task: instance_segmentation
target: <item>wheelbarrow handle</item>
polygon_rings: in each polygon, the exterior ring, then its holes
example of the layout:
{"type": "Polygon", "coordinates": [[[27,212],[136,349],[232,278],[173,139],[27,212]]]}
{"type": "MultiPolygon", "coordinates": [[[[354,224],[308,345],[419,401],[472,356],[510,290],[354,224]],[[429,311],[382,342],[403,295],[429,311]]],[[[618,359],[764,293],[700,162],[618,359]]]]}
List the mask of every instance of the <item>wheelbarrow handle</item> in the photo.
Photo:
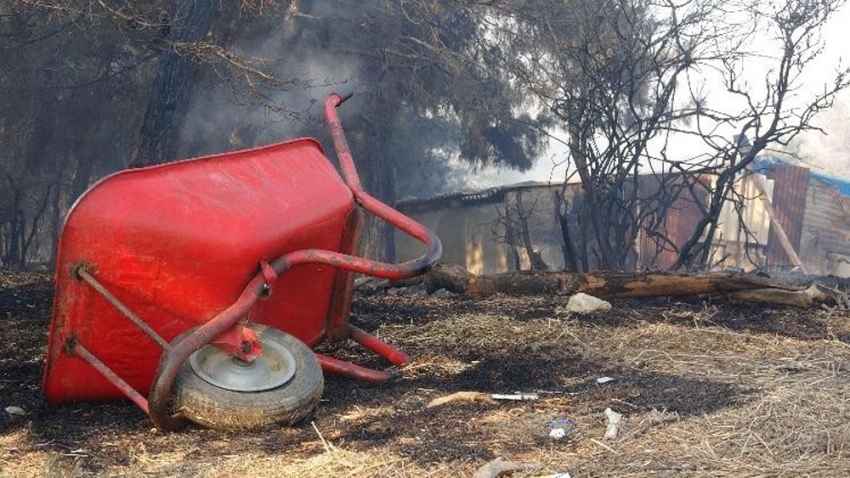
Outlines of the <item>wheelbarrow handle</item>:
{"type": "Polygon", "coordinates": [[[424,255],[412,261],[396,264],[391,264],[359,258],[354,261],[344,261],[335,265],[346,269],[392,280],[404,279],[424,273],[438,260],[442,253],[442,246],[438,237],[431,231],[422,225],[375,198],[363,190],[341,122],[336,109],[347,98],[333,92],[326,100],[324,106],[324,114],[329,127],[334,147],[339,161],[343,179],[351,190],[357,203],[364,209],[423,243],[429,249],[424,255]],[[364,266],[368,269],[361,271],[361,267],[345,267],[350,264],[364,266]],[[356,264],[363,260],[363,264],[356,264]]]}
{"type": "Polygon", "coordinates": [[[354,91],[350,89],[335,93],[334,92],[331,96],[335,95],[340,97],[340,98],[339,102],[334,106],[337,107],[341,105],[341,104],[350,99],[354,96],[354,91]]]}

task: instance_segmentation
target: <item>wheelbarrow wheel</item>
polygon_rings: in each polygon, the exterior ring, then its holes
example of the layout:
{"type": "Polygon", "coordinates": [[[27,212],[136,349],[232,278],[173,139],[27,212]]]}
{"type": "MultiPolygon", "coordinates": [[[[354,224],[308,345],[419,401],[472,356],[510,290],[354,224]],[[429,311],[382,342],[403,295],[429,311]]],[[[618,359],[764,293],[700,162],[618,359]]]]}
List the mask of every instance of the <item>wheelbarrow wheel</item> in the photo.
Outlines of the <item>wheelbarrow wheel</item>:
{"type": "Polygon", "coordinates": [[[255,331],[263,348],[263,353],[250,364],[242,361],[211,345],[204,346],[193,354],[180,369],[173,389],[175,410],[196,423],[213,429],[232,430],[255,428],[273,424],[289,425],[304,419],[318,405],[323,391],[324,379],[320,365],[309,347],[293,336],[274,328],[254,323],[251,328],[255,331]]]}

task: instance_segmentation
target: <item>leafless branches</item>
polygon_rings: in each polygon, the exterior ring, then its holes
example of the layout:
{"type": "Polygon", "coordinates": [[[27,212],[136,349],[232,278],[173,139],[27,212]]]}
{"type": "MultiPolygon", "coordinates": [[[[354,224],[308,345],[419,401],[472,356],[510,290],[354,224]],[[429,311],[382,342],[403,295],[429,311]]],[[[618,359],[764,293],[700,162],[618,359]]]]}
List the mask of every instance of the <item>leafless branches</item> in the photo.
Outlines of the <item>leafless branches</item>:
{"type": "Polygon", "coordinates": [[[768,72],[760,89],[741,80],[744,64],[752,59],[744,51],[735,51],[721,62],[725,89],[733,96],[739,99],[743,107],[738,110],[714,110],[704,117],[711,126],[710,133],[703,128],[704,122],[688,133],[698,135],[710,149],[708,164],[713,167],[718,179],[710,197],[708,212],[699,222],[695,231],[682,247],[674,268],[692,267],[705,260],[712,242],[721,208],[733,190],[735,181],[755,159],[757,155],[772,145],[786,145],[800,133],[814,128],[811,122],[814,115],[830,106],[836,94],[850,85],[850,71],[846,67],[838,69],[831,80],[827,80],[822,92],[806,97],[799,93],[801,75],[822,51],[823,44],[819,31],[844,0],[785,0],[776,4],[748,3],[743,5],[742,11],[763,24],[763,32],[775,35],[778,40],[778,57],[768,59],[768,72]],[[742,142],[743,137],[750,141],[746,146],[742,142]]]}
{"type": "Polygon", "coordinates": [[[734,186],[760,152],[771,146],[786,145],[802,132],[813,129],[812,117],[832,104],[835,94],[848,86],[848,69],[838,69],[822,91],[806,98],[800,90],[802,75],[824,49],[820,29],[844,0],[783,0],[778,2],[697,0],[687,2],[628,0],[612,0],[600,2],[496,2],[486,26],[491,50],[502,51],[490,57],[499,59],[515,85],[534,96],[567,131],[571,164],[582,184],[581,232],[592,236],[576,254],[598,258],[598,267],[612,269],[628,267],[635,239],[641,234],[653,239],[659,249],[678,253],[673,269],[703,267],[708,260],[721,211],[727,203],[740,211],[743,199],[734,186]],[[673,240],[663,227],[664,216],[683,200],[701,213],[689,238],[673,240]],[[692,157],[670,157],[668,144],[690,138],[699,140],[692,157]],[[763,82],[747,84],[750,64],[766,65],[763,82]],[[650,171],[657,181],[648,191],[639,176],[650,171]],[[739,138],[748,138],[750,143],[745,149],[739,138]]]}

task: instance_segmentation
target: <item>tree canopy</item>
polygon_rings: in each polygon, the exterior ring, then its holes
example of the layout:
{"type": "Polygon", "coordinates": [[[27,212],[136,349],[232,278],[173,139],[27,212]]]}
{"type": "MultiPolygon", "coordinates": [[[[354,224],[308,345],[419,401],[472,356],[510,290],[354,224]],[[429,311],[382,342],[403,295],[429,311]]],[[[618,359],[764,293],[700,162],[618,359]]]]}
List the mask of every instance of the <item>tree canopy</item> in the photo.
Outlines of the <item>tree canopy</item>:
{"type": "MultiPolygon", "coordinates": [[[[564,206],[580,218],[580,229],[563,234],[587,268],[592,255],[600,268],[618,268],[627,262],[635,235],[658,224],[673,190],[697,199],[705,189],[700,173],[718,174],[700,225],[687,245],[673,245],[659,237],[659,247],[675,247],[680,254],[679,268],[705,261],[705,240],[716,227],[718,205],[735,193],[732,184],[757,154],[768,146],[791,142],[848,82],[843,69],[820,95],[790,107],[799,75],[823,47],[817,33],[843,0],[783,0],[775,2],[700,0],[681,3],[640,0],[487,0],[279,0],[223,2],[212,0],[160,0],[139,3],[126,0],[10,0],[0,3],[0,127],[0,256],[4,267],[51,259],[64,213],[92,181],[116,170],[257,145],[301,135],[324,136],[318,103],[331,90],[354,90],[355,96],[342,112],[366,187],[389,204],[402,195],[429,195],[464,181],[453,165],[531,169],[557,129],[565,132],[571,168],[583,185],[584,199],[564,206]],[[777,39],[776,60],[761,91],[743,83],[741,70],[753,56],[751,39],[767,34],[777,39]],[[704,94],[699,79],[710,73],[721,76],[727,93],[743,99],[743,109],[723,109],[704,94]],[[706,146],[699,158],[671,158],[665,145],[673,134],[697,136],[706,146]],[[656,194],[639,193],[634,178],[648,167],[662,179],[656,194]],[[753,146],[744,153],[733,137],[749,137],[753,146]]],[[[373,226],[374,255],[391,248],[373,226]]]]}

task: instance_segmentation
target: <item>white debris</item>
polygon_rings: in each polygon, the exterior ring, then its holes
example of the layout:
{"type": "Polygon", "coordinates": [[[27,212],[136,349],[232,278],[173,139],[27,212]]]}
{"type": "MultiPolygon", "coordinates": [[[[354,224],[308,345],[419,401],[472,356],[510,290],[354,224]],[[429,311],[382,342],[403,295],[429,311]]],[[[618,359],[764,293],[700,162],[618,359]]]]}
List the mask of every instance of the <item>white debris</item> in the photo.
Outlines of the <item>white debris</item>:
{"type": "Polygon", "coordinates": [[[615,378],[604,376],[605,377],[600,377],[596,379],[597,384],[604,384],[609,383],[615,381],[615,378]]]}
{"type": "Polygon", "coordinates": [[[607,418],[608,422],[606,430],[604,437],[609,440],[615,439],[617,437],[619,430],[619,425],[623,417],[622,414],[615,412],[610,408],[606,408],[604,412],[607,418]]]}
{"type": "Polygon", "coordinates": [[[9,414],[15,416],[22,416],[26,414],[25,410],[23,408],[16,406],[8,406],[10,407],[5,407],[5,411],[9,414]]]}
{"type": "Polygon", "coordinates": [[[551,438],[558,439],[564,438],[568,433],[567,429],[561,428],[554,428],[550,430],[549,435],[551,438]]]}
{"type": "Polygon", "coordinates": [[[578,293],[572,296],[571,296],[565,308],[566,312],[587,313],[600,310],[608,310],[612,308],[611,303],[583,293],[578,293]]]}
{"type": "Polygon", "coordinates": [[[491,397],[496,400],[511,400],[516,401],[531,400],[535,400],[539,399],[539,394],[531,394],[517,393],[515,394],[492,394],[491,397]]]}

